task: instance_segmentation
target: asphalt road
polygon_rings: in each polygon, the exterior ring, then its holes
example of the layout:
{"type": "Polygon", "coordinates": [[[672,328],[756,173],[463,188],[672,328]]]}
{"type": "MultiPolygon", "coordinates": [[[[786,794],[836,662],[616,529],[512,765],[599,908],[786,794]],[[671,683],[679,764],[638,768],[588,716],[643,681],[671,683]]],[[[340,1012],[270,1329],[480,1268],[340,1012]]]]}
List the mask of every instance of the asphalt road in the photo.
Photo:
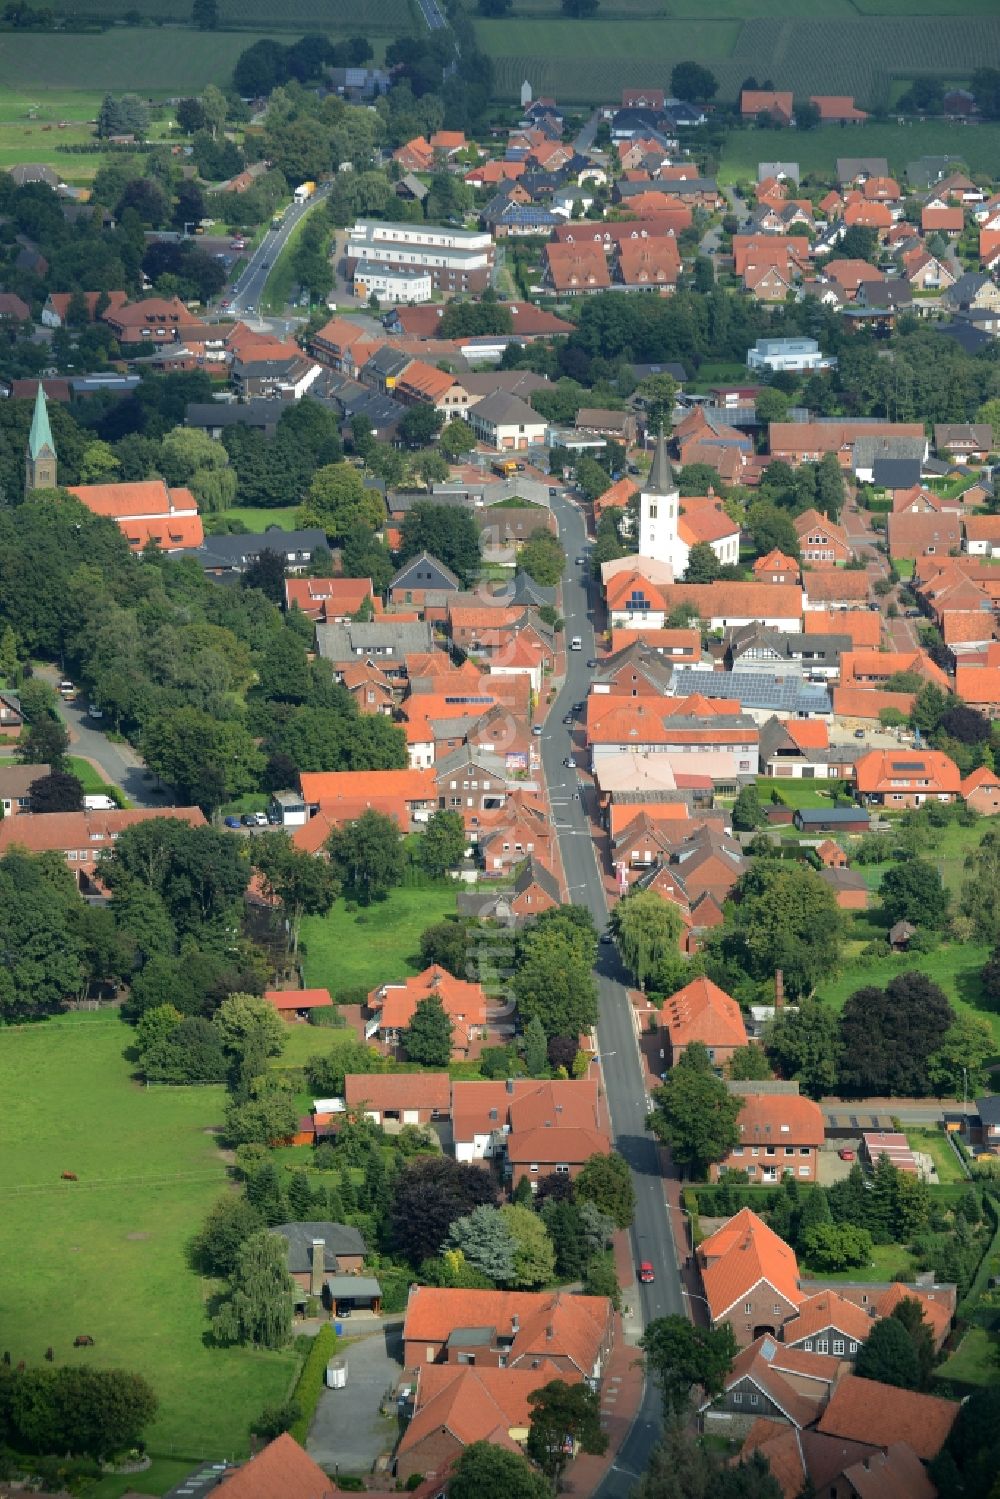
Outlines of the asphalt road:
{"type": "Polygon", "coordinates": [[[447,24],[446,18],[436,0],[416,0],[430,30],[444,29],[447,24]]]}
{"type": "MultiPolygon", "coordinates": [[[[129,745],[113,743],[107,738],[100,725],[88,717],[86,700],[81,696],[69,701],[59,698],[55,708],[70,732],[70,754],[87,759],[98,766],[106,780],[122,789],[135,807],[142,808],[166,807],[172,804],[174,796],[154,778],[150,778],[141,759],[129,745]]],[[[40,668],[37,674],[56,686],[60,676],[53,668],[40,668]]]]}
{"type": "MultiPolygon", "coordinates": [[[[613,945],[600,945],[597,968],[600,1002],[598,1041],[615,1146],[632,1169],[636,1195],[636,1214],[631,1236],[634,1259],[652,1261],[656,1278],[652,1285],[636,1285],[628,1299],[639,1308],[644,1325],[655,1318],[688,1310],[680,1292],[680,1281],[656,1147],[646,1128],[645,1083],[622,970],[613,945]]],[[[593,585],[586,582],[587,569],[576,567],[573,558],[589,554],[584,524],[576,504],[562,497],[551,500],[569,562],[564,585],[565,640],[579,634],[584,646],[580,652],[567,652],[566,684],[549,711],[540,749],[571,900],[588,908],[602,931],[608,916],[604,886],[585,809],[575,793],[585,785],[584,796],[592,796],[591,786],[561,764],[571,749],[567,728],[560,722],[574,700],[585,700],[592,675],[585,662],[596,654],[589,599],[593,585]]],[[[645,1467],[661,1427],[661,1400],[651,1380],[646,1385],[639,1413],[613,1465],[597,1492],[601,1499],[624,1499],[645,1467]]]]}
{"type": "Polygon", "coordinates": [[[320,183],[313,197],[302,204],[293,204],[285,210],[279,229],[269,229],[238,278],[228,290],[227,297],[229,308],[234,314],[255,313],[258,309],[268,275],[287,244],[292,231],[305,215],[329,194],[331,183],[320,183]]]}

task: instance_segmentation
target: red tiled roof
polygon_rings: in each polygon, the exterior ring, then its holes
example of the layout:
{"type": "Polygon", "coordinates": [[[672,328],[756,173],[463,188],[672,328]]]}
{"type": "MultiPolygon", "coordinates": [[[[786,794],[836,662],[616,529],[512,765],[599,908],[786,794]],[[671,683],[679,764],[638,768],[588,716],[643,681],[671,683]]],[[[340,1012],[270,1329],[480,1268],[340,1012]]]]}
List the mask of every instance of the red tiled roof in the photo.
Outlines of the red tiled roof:
{"type": "Polygon", "coordinates": [[[381,797],[402,797],[408,802],[436,801],[436,787],[432,770],[399,770],[320,772],[301,772],[299,778],[302,794],[307,803],[320,805],[342,798],[372,800],[381,797]]]}
{"type": "Polygon", "coordinates": [[[789,120],[793,114],[793,95],[791,91],[778,91],[743,89],[740,98],[741,113],[745,116],[754,115],[759,113],[778,114],[789,120]]]}
{"type": "Polygon", "coordinates": [[[87,485],[70,487],[69,491],[96,515],[114,519],[119,521],[139,517],[173,517],[176,512],[197,514],[198,506],[193,494],[186,488],[169,488],[161,478],[141,481],[87,485]]]}
{"type": "Polygon", "coordinates": [[[742,1047],[748,1043],[740,1007],[732,997],[703,975],[665,999],[660,1011],[660,1022],[668,1029],[671,1045],[675,1049],[697,1041],[709,1047],[742,1047]]]}
{"type": "Polygon", "coordinates": [[[959,1405],[941,1398],[898,1388],[849,1374],[838,1385],[817,1427],[819,1432],[884,1448],[896,1442],[906,1442],[922,1460],[929,1461],[941,1450],[959,1413],[959,1405]]]}
{"type": "Polygon", "coordinates": [[[445,1113],[450,1111],[451,1095],[451,1080],[447,1072],[424,1072],[420,1073],[345,1074],[345,1101],[348,1108],[357,1108],[363,1104],[373,1111],[422,1109],[445,1113]]]}
{"type": "Polygon", "coordinates": [[[751,1145],[768,1144],[793,1144],[797,1146],[821,1146],[825,1138],[824,1118],[818,1104],[800,1095],[784,1093],[747,1094],[742,1100],[737,1125],[742,1143],[751,1145]]]}
{"type": "Polygon", "coordinates": [[[789,736],[800,749],[827,749],[829,745],[828,725],[822,720],[790,719],[785,722],[784,726],[789,736]]]}
{"type": "Polygon", "coordinates": [[[574,1370],[563,1375],[550,1360],[542,1360],[537,1369],[477,1367],[452,1364],[423,1366],[419,1371],[413,1416],[399,1444],[398,1454],[405,1453],[441,1431],[446,1431],[463,1445],[485,1440],[518,1452],[520,1448],[509,1434],[511,1429],[526,1430],[530,1425],[532,1409],[528,1402],[528,1395],[556,1378],[565,1378],[568,1383],[574,1383],[582,1376],[574,1370]]]}
{"type": "Polygon", "coordinates": [[[815,569],[803,571],[803,589],[810,602],[817,600],[821,602],[840,601],[861,601],[867,599],[872,585],[872,579],[867,572],[843,568],[815,569]]]}
{"type": "Polygon", "coordinates": [[[873,611],[835,611],[821,609],[807,611],[804,616],[804,634],[815,634],[836,633],[850,636],[854,647],[876,647],[880,644],[882,622],[880,614],[873,611]]]}
{"type": "Polygon", "coordinates": [[[842,1333],[849,1339],[860,1343],[866,1340],[874,1322],[868,1313],[832,1290],[827,1289],[805,1299],[799,1307],[796,1316],[784,1324],[781,1335],[785,1344],[798,1343],[831,1326],[842,1333]]]}
{"type": "Polygon", "coordinates": [[[336,1499],[334,1484],[288,1433],[283,1433],[233,1474],[224,1478],[216,1491],[227,1499],[286,1499],[336,1499]]]}
{"type": "Polygon", "coordinates": [[[314,988],[297,990],[265,990],[263,997],[279,1011],[289,1010],[310,1009],[331,1006],[333,1001],[327,988],[314,988]]]}
{"type": "Polygon", "coordinates": [[[797,1306],[805,1299],[798,1287],[798,1268],[794,1251],[749,1208],[744,1208],[699,1246],[703,1282],[713,1321],[722,1318],[763,1279],[788,1301],[797,1306]]]}
{"type": "Polygon", "coordinates": [[[919,1301],[924,1318],[930,1326],[935,1343],[939,1346],[950,1329],[953,1315],[953,1307],[949,1298],[942,1293],[894,1282],[881,1295],[875,1307],[876,1316],[883,1318],[891,1315],[897,1306],[906,1299],[919,1301]]]}
{"type": "Polygon", "coordinates": [[[404,1324],[404,1341],[417,1343],[444,1343],[454,1328],[491,1327],[500,1338],[512,1340],[508,1355],[508,1366],[533,1354],[539,1357],[567,1357],[582,1374],[589,1375],[595,1364],[610,1321],[611,1309],[608,1298],[557,1292],[526,1292],[447,1289],[416,1285],[411,1289],[404,1324]],[[518,1318],[518,1332],[514,1330],[514,1318],[518,1318]]]}
{"type": "Polygon", "coordinates": [[[916,699],[916,694],[899,692],[889,692],[871,688],[835,686],[833,690],[833,708],[835,716],[842,717],[877,720],[884,709],[894,708],[908,718],[916,699]]]}
{"type": "Polygon", "coordinates": [[[128,828],[160,817],[180,820],[193,827],[205,826],[204,815],[199,807],[173,807],[161,809],[133,809],[123,810],[37,813],[0,820],[0,857],[14,844],[32,853],[51,851],[88,850],[94,855],[100,849],[111,847],[115,838],[128,828]]]}
{"type": "Polygon", "coordinates": [[[924,791],[928,794],[959,793],[961,788],[961,775],[954,761],[942,751],[909,749],[871,750],[856,761],[855,774],[858,791],[863,794],[912,789],[924,791]]]}

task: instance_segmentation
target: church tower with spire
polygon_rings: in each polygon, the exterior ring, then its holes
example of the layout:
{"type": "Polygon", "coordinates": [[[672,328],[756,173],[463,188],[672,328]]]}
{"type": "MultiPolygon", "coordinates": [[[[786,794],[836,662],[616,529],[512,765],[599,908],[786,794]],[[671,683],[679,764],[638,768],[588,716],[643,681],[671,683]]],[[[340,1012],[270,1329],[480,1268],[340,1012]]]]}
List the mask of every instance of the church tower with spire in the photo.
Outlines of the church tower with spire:
{"type": "Polygon", "coordinates": [[[668,564],[676,570],[679,561],[678,528],[680,505],[679,493],[667,451],[665,438],[662,429],[658,435],[653,463],[646,483],[640,492],[639,556],[668,564]]]}
{"type": "Polygon", "coordinates": [[[57,484],[57,457],[49,421],[47,405],[42,383],[39,381],[26,454],[26,491],[45,488],[55,488],[57,484]]]}

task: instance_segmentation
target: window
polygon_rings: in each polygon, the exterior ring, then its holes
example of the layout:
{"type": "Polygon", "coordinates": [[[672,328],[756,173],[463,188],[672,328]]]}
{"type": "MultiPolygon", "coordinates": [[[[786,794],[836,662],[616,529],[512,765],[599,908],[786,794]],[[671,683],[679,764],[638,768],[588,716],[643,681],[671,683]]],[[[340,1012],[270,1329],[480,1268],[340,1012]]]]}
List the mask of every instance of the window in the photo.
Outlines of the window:
{"type": "Polygon", "coordinates": [[[752,1303],[745,1303],[745,1314],[748,1316],[752,1314],[752,1303]]]}
{"type": "Polygon", "coordinates": [[[806,1339],[804,1346],[806,1351],[813,1352],[813,1339],[806,1339]]]}
{"type": "Polygon", "coordinates": [[[781,1316],[781,1308],[777,1303],[773,1307],[773,1314],[776,1318],[781,1316]]]}
{"type": "Polygon", "coordinates": [[[784,1153],[786,1157],[794,1156],[794,1147],[784,1147],[784,1153]]]}
{"type": "Polygon", "coordinates": [[[741,1405],[743,1400],[742,1392],[734,1391],[732,1394],[732,1401],[734,1405],[741,1405]]]}
{"type": "Polygon", "coordinates": [[[753,1406],[759,1405],[759,1395],[755,1392],[751,1392],[749,1398],[749,1403],[753,1406]]]}
{"type": "Polygon", "coordinates": [[[849,1352],[852,1354],[856,1354],[859,1346],[857,1341],[851,1340],[849,1346],[849,1352]]]}
{"type": "Polygon", "coordinates": [[[842,1355],[845,1350],[845,1344],[843,1339],[834,1339],[832,1347],[834,1355],[842,1355]]]}
{"type": "Polygon", "coordinates": [[[531,1163],[529,1170],[532,1172],[537,1173],[539,1168],[537,1163],[531,1163]]]}
{"type": "Polygon", "coordinates": [[[810,1176],[810,1167],[806,1166],[800,1166],[798,1173],[800,1177],[807,1178],[810,1176]]]}
{"type": "Polygon", "coordinates": [[[821,1354],[827,1354],[829,1345],[826,1337],[818,1339],[816,1343],[816,1351],[821,1354]]]}
{"type": "Polygon", "coordinates": [[[810,1147],[800,1147],[799,1152],[801,1156],[809,1156],[810,1152],[810,1147]]]}

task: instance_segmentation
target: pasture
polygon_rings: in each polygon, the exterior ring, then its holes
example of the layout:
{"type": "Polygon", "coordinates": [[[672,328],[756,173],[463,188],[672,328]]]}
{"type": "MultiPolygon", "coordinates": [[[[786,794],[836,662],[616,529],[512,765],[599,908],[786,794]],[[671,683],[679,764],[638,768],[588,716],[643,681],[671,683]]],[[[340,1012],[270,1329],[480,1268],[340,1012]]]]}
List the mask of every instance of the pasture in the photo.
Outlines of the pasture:
{"type": "Polygon", "coordinates": [[[907,164],[925,155],[948,155],[962,161],[973,172],[993,172],[1000,157],[1000,123],[969,125],[941,121],[897,124],[875,122],[848,129],[829,127],[807,132],[780,130],[736,130],[729,134],[722,149],[718,178],[722,184],[755,177],[759,160],[785,159],[785,152],[798,162],[803,172],[832,172],[838,156],[886,156],[891,173],[901,175],[907,164]]]}
{"type": "Polygon", "coordinates": [[[187,1266],[187,1245],[228,1180],[213,1132],[221,1120],[225,1096],[222,1087],[145,1088],[133,1081],[122,1053],[131,1033],[115,1016],[102,1012],[77,1014],[5,1031],[0,1057],[0,1089],[4,1098],[4,1170],[0,1201],[0,1256],[6,1269],[0,1289],[0,1322],[11,1358],[37,1364],[51,1344],[57,1360],[129,1368],[147,1376],[160,1399],[160,1412],[147,1437],[153,1455],[166,1458],[233,1457],[247,1452],[249,1422],[265,1405],[285,1398],[298,1364],[294,1354],[213,1348],[206,1344],[205,1284],[187,1266]],[[78,1332],[94,1337],[93,1349],[73,1349],[78,1332]],[[75,1183],[59,1179],[64,1169],[78,1174],[75,1183]]]}
{"type": "Polygon", "coordinates": [[[849,963],[836,975],[819,983],[816,997],[840,1010],[850,995],[861,988],[871,986],[884,987],[891,979],[904,972],[916,969],[941,987],[956,1013],[974,1013],[990,1025],[1000,1055],[1000,1015],[983,1008],[981,1001],[980,973],[989,955],[989,947],[972,943],[951,943],[929,954],[912,955],[896,954],[886,958],[849,963]]]}
{"type": "Polygon", "coordinates": [[[851,93],[865,106],[888,102],[893,79],[929,73],[948,79],[967,79],[985,57],[1000,54],[1000,19],[991,0],[829,0],[790,0],[720,0],[707,20],[697,0],[671,0],[667,5],[638,0],[606,0],[597,16],[584,21],[562,19],[551,0],[522,0],[508,18],[475,21],[480,46],[494,58],[499,97],[515,98],[525,77],[537,94],[551,93],[566,103],[599,103],[615,98],[625,86],[669,86],[669,70],[678,59],[693,59],[711,68],[719,82],[719,99],[732,102],[749,73],[802,96],[811,93],[851,93]]]}
{"type": "Polygon", "coordinates": [[[428,888],[401,887],[391,890],[385,900],[350,912],[344,900],[338,900],[327,917],[306,917],[302,924],[301,948],[307,986],[327,987],[335,997],[345,989],[363,987],[366,991],[383,982],[390,982],[419,972],[419,937],[425,928],[456,912],[456,889],[436,885],[428,888]]]}
{"type": "MultiPolygon", "coordinates": [[[[197,93],[209,83],[228,85],[238,55],[261,36],[272,36],[271,22],[265,22],[260,32],[203,32],[187,28],[123,28],[110,34],[6,33],[0,51],[0,90],[11,90],[18,98],[30,93],[44,103],[45,95],[69,93],[78,100],[87,97],[77,93],[81,79],[85,79],[91,99],[99,100],[105,91],[130,91],[154,98],[197,93]]],[[[85,118],[93,118],[97,111],[91,106],[85,118]]]]}
{"type": "MultiPolygon", "coordinates": [[[[302,34],[319,32],[328,34],[397,36],[412,33],[416,28],[413,6],[406,0],[366,0],[362,9],[352,0],[287,0],[278,8],[264,0],[219,0],[220,27],[226,29],[278,29],[302,34]]],[[[190,0],[62,0],[59,14],[88,20],[96,15],[120,19],[137,13],[157,23],[187,24],[191,15],[190,0]]],[[[219,33],[203,33],[201,37],[210,39],[219,33]]],[[[247,45],[245,37],[239,47],[247,45]]]]}

